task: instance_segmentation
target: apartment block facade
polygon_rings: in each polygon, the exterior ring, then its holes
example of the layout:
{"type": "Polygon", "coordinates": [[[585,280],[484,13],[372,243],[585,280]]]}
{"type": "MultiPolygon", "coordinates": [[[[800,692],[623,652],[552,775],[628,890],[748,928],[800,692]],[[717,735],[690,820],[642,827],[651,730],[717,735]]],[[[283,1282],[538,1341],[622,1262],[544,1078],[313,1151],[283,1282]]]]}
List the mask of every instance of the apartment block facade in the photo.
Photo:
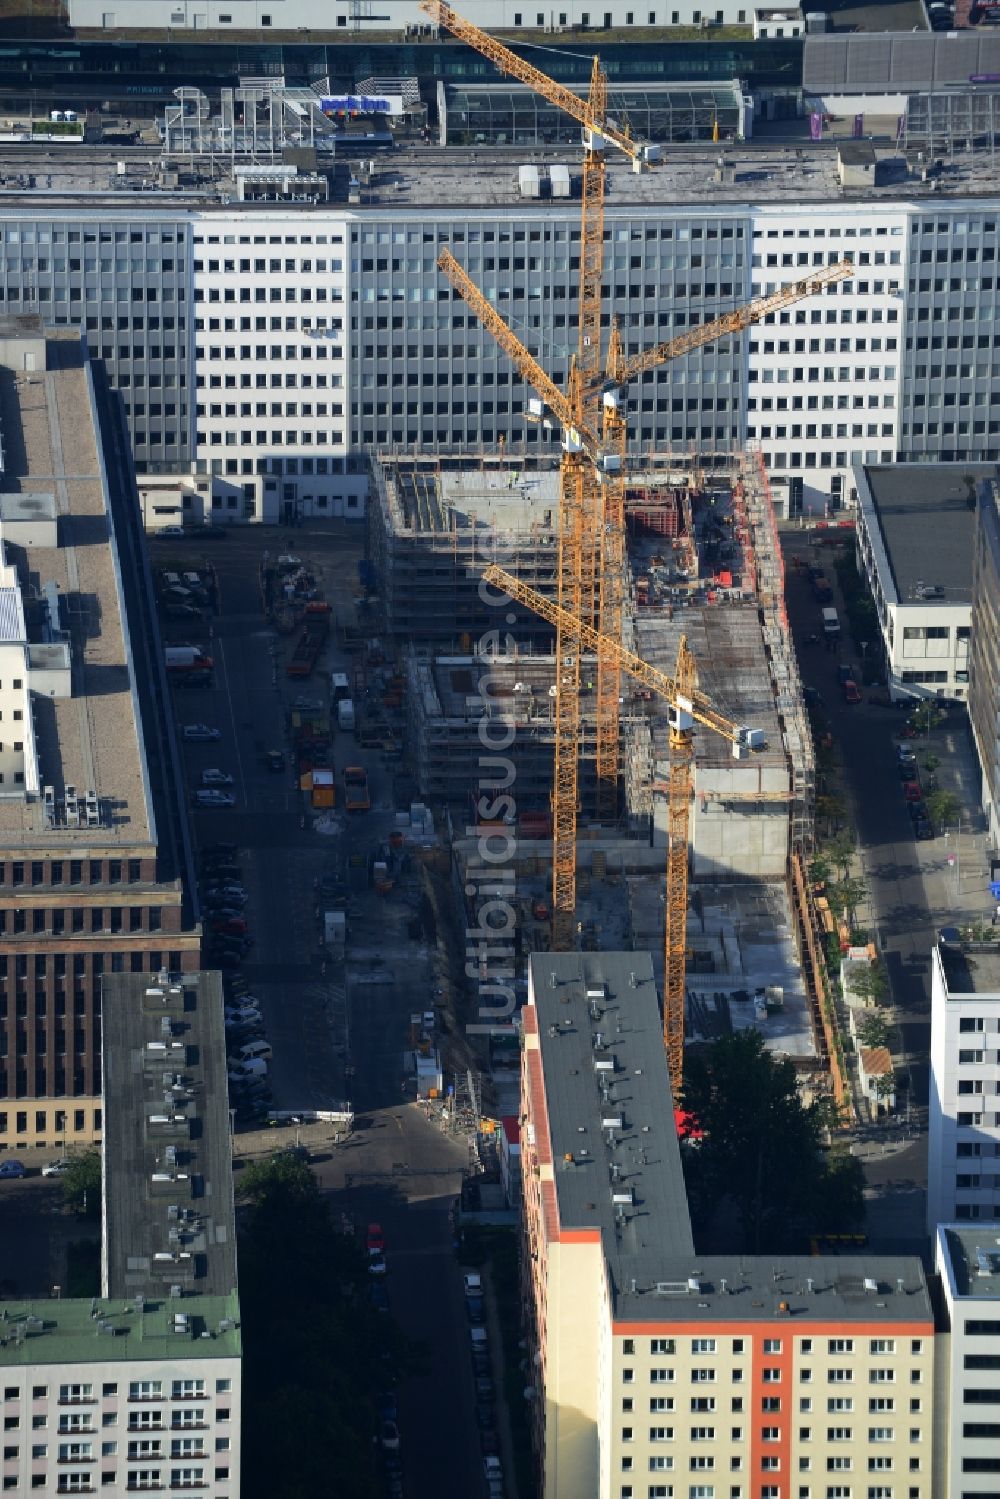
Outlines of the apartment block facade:
{"type": "Polygon", "coordinates": [[[531,958],[522,1056],[523,1292],[535,1389],[531,1405],[541,1493],[548,1499],[792,1499],[930,1499],[933,1489],[934,1316],[923,1271],[917,1258],[859,1256],[707,1256],[694,1252],[649,954],[633,953],[541,954],[531,958]]]}
{"type": "MultiPolygon", "coordinates": [[[[414,180],[362,207],[264,208],[237,217],[223,205],[171,209],[169,194],[139,208],[114,199],[90,214],[71,201],[39,213],[37,204],[12,203],[4,220],[0,302],[10,312],[37,311],[50,323],[81,328],[126,403],[142,487],[183,477],[190,519],[243,520],[362,514],[368,452],[420,449],[469,457],[486,450],[556,457],[559,436],[527,420],[528,390],[464,303],[452,295],[435,262],[446,244],[552,375],[564,379],[576,335],[580,211],[575,203],[518,201],[503,183],[479,187],[471,155],[466,201],[435,191],[432,157],[406,166],[414,180]]],[[[779,492],[800,490],[808,508],[849,501],[854,463],[992,460],[1000,456],[1000,354],[995,343],[997,198],[957,199],[787,200],[764,207],[726,202],[723,188],[704,205],[641,192],[623,175],[607,205],[605,322],[616,316],[631,350],[658,342],[831,260],[854,258],[856,277],[736,339],[713,344],[644,377],[630,392],[633,445],[638,454],[733,453],[749,440],[760,444],[779,492]]]]}
{"type": "Polygon", "coordinates": [[[1000,1055],[1000,964],[988,945],[948,943],[939,943],[931,954],[932,1001],[928,1142],[927,1228],[932,1237],[940,1223],[992,1222],[1000,1218],[1000,1083],[997,1078],[1000,1055]]]}

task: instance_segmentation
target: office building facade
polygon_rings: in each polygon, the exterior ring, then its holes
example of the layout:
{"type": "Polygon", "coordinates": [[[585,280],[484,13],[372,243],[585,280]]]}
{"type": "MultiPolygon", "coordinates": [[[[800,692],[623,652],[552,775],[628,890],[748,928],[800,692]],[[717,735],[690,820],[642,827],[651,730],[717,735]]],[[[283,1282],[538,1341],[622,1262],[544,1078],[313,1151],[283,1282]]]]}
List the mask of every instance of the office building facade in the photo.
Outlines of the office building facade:
{"type": "Polygon", "coordinates": [[[200,935],[187,902],[189,855],[180,807],[179,772],[134,493],[124,423],[116,424],[116,401],[96,379],[74,329],[51,332],[7,324],[0,331],[0,362],[7,374],[0,400],[0,431],[7,433],[5,467],[0,488],[0,674],[4,737],[0,770],[0,1149],[65,1146],[100,1139],[101,982],[105,974],[199,967],[200,935]]]}
{"type": "Polygon", "coordinates": [[[982,777],[981,802],[988,821],[991,847],[1000,845],[1000,513],[998,509],[996,480],[985,480],[979,486],[973,561],[972,627],[970,652],[969,716],[975,740],[982,777]]]}
{"type": "MultiPolygon", "coordinates": [[[[434,183],[432,154],[393,174],[401,191],[380,191],[363,207],[262,208],[237,216],[223,206],[172,206],[164,193],[142,208],[113,198],[97,212],[12,201],[4,220],[0,306],[81,329],[126,403],[142,489],[183,479],[185,517],[233,521],[362,514],[371,449],[475,457],[483,450],[556,458],[559,437],[527,420],[528,389],[464,303],[451,293],[435,262],[446,244],[552,375],[563,380],[576,339],[579,212],[576,203],[517,201],[514,170],[479,188],[473,164],[465,204],[434,183]]],[[[749,441],[760,444],[781,502],[797,495],[813,511],[850,502],[854,464],[988,461],[1000,457],[1000,357],[996,350],[995,238],[1000,199],[841,199],[832,177],[829,199],[788,198],[770,206],[727,205],[724,182],[704,205],[653,190],[622,172],[607,206],[605,322],[617,316],[630,350],[664,340],[824,264],[850,256],[858,267],[853,279],[735,339],[708,346],[647,375],[630,390],[630,427],[637,456],[730,454],[749,441]]]]}
{"type": "Polygon", "coordinates": [[[962,944],[957,940],[939,943],[931,955],[932,999],[928,1142],[927,1228],[932,1236],[940,1223],[992,1222],[1000,1217],[1000,1114],[997,1102],[997,1059],[1000,1046],[1000,964],[988,944],[962,944]]]}
{"type": "Polygon", "coordinates": [[[984,1499],[995,1494],[1000,1486],[1000,1430],[992,1415],[1000,1401],[1000,1369],[995,1349],[1000,1330],[1000,1220],[972,1226],[966,1223],[940,1223],[935,1234],[935,1268],[940,1279],[948,1337],[940,1339],[945,1356],[939,1374],[938,1449],[935,1454],[935,1493],[946,1499],[984,1499]]]}

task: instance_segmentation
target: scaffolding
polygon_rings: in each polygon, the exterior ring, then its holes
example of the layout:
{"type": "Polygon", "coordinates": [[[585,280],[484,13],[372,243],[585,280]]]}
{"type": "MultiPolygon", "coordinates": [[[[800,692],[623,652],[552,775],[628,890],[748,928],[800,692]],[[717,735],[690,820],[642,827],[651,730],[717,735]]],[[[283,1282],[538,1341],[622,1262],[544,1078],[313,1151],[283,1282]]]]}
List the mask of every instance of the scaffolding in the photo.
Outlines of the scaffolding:
{"type": "Polygon", "coordinates": [[[739,484],[754,563],[754,589],[760,611],[761,625],[775,690],[775,699],[792,782],[789,835],[792,851],[808,858],[813,850],[815,801],[815,762],[811,732],[804,704],[801,681],[785,605],[784,567],[770,487],[761,449],[755,444],[748,447],[739,484]]]}

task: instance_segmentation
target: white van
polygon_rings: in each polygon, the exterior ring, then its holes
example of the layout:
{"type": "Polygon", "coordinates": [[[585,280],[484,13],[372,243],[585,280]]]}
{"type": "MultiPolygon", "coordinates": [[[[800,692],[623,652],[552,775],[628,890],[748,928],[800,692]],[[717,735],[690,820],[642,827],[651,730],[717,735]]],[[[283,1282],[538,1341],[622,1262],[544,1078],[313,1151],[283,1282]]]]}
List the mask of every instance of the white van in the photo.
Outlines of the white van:
{"type": "Polygon", "coordinates": [[[351,697],[351,691],[348,677],[345,673],[333,672],[331,676],[331,698],[334,704],[351,697]]]}
{"type": "Polygon", "coordinates": [[[264,1040],[255,1040],[246,1043],[239,1048],[238,1055],[243,1063],[254,1060],[268,1061],[272,1056],[272,1046],[264,1040]]]}
{"type": "Polygon", "coordinates": [[[267,1075],[267,1063],[261,1058],[252,1058],[236,1061],[230,1058],[230,1080],[237,1080],[249,1078],[265,1079],[267,1075]]]}

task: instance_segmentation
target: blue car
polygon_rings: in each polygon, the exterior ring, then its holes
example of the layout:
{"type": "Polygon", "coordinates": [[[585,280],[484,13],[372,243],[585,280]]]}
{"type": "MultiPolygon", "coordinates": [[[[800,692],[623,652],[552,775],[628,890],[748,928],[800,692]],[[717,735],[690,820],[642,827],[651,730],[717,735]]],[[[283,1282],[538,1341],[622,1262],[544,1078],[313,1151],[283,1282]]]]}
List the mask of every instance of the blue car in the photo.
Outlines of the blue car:
{"type": "Polygon", "coordinates": [[[15,1159],[8,1159],[0,1163],[0,1178],[23,1178],[26,1174],[26,1169],[22,1163],[15,1159]]]}

